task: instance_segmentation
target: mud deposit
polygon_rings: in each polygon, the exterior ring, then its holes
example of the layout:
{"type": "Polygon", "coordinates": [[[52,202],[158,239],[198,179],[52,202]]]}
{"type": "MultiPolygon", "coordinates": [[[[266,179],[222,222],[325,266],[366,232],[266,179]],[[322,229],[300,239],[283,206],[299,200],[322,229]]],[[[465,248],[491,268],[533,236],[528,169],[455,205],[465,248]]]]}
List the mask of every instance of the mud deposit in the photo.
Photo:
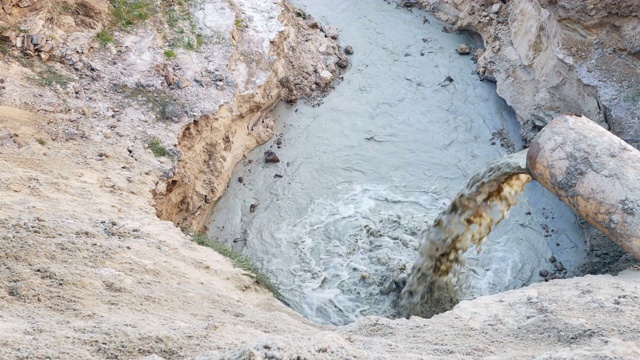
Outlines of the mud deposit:
{"type": "MultiPolygon", "coordinates": [[[[486,164],[522,147],[517,122],[508,106],[496,94],[494,84],[479,81],[470,57],[455,53],[459,44],[465,42],[473,46],[473,40],[462,35],[442,32],[443,25],[424,12],[402,10],[384,2],[306,1],[293,2],[325,24],[337,26],[342,44],[354,46],[350,68],[343,81],[317,108],[302,104],[289,108],[280,105],[274,112],[277,137],[252,152],[236,168],[227,191],[217,203],[209,227],[209,234],[247,255],[279,285],[286,303],[309,319],[322,323],[345,324],[367,315],[397,316],[397,295],[418,254],[422,234],[474,174],[486,164]],[[272,150],[281,162],[265,163],[264,153],[272,150]]],[[[465,279],[461,299],[500,292],[545,280],[539,274],[542,269],[557,277],[571,276],[586,256],[584,241],[572,212],[536,183],[530,183],[507,218],[491,234],[479,254],[473,246],[463,254],[465,279]],[[564,266],[559,272],[549,260],[552,256],[564,266]]]]}

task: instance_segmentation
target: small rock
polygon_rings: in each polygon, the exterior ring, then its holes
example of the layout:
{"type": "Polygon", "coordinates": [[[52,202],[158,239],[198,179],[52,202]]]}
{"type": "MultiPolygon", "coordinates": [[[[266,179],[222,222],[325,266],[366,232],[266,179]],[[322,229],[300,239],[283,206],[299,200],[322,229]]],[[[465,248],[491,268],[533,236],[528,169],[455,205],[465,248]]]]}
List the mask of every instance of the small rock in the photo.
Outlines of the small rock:
{"type": "Polygon", "coordinates": [[[471,53],[471,49],[468,44],[465,43],[461,43],[456,49],[457,53],[461,55],[467,55],[471,53]]]}
{"type": "Polygon", "coordinates": [[[502,4],[500,3],[496,3],[491,6],[490,11],[492,14],[496,14],[501,10],[502,6],[502,4]]]}
{"type": "Polygon", "coordinates": [[[322,30],[325,34],[327,38],[328,37],[335,40],[336,39],[338,38],[338,32],[336,27],[330,26],[324,26],[323,25],[322,30]]]}
{"type": "Polygon", "coordinates": [[[256,203],[252,204],[251,204],[249,209],[250,213],[254,213],[256,210],[258,206],[258,204],[254,204],[256,203]]]}
{"type": "Polygon", "coordinates": [[[412,55],[410,53],[406,53],[405,52],[404,57],[409,57],[412,55]]]}
{"type": "Polygon", "coordinates": [[[454,30],[453,27],[449,26],[443,26],[442,31],[443,32],[447,33],[451,33],[455,31],[454,30]]]}
{"type": "Polygon", "coordinates": [[[317,21],[313,19],[307,19],[306,22],[307,26],[312,29],[319,29],[320,27],[317,21]]]}
{"type": "Polygon", "coordinates": [[[175,79],[172,73],[168,72],[165,76],[165,81],[169,87],[170,86],[173,85],[175,81],[175,79]]]}
{"type": "Polygon", "coordinates": [[[266,163],[279,163],[280,161],[280,160],[276,154],[273,151],[269,150],[264,153],[264,158],[266,163]]]}
{"type": "Polygon", "coordinates": [[[544,269],[543,269],[539,271],[539,275],[542,277],[547,277],[549,274],[548,270],[544,269]]]}
{"type": "Polygon", "coordinates": [[[554,263],[558,260],[554,257],[556,256],[551,256],[549,259],[550,262],[554,263]]]}
{"type": "Polygon", "coordinates": [[[353,48],[351,45],[349,45],[344,48],[344,53],[347,55],[352,55],[354,53],[353,48]]]}
{"type": "Polygon", "coordinates": [[[184,78],[180,78],[177,83],[178,88],[181,89],[185,88],[189,86],[189,81],[184,78]]]}
{"type": "Polygon", "coordinates": [[[349,65],[349,60],[345,58],[341,58],[337,63],[338,67],[343,68],[343,69],[348,67],[349,65]]]}
{"type": "Polygon", "coordinates": [[[275,174],[274,177],[275,178],[283,178],[283,176],[279,174],[275,174]]]}
{"type": "Polygon", "coordinates": [[[327,82],[331,80],[333,76],[330,71],[324,70],[320,72],[320,77],[323,82],[327,82]]]}
{"type": "Polygon", "coordinates": [[[82,109],[82,111],[85,116],[89,116],[90,115],[90,111],[88,107],[87,106],[83,106],[82,109]]]}
{"type": "Polygon", "coordinates": [[[239,176],[241,177],[237,177],[239,178],[237,179],[239,183],[244,183],[244,180],[242,176],[239,176]]]}
{"type": "Polygon", "coordinates": [[[430,41],[430,39],[425,37],[426,38],[422,38],[422,41],[425,43],[430,41]]]}
{"type": "Polygon", "coordinates": [[[554,265],[557,270],[559,271],[563,271],[564,269],[564,267],[562,263],[560,262],[556,262],[554,265]]]}

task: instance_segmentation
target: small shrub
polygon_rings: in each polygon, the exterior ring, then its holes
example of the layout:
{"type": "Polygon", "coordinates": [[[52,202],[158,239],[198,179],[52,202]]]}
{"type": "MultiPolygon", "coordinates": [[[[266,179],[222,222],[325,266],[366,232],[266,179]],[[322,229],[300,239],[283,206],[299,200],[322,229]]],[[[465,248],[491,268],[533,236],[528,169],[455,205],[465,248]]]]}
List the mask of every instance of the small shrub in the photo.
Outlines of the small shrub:
{"type": "Polygon", "coordinates": [[[240,18],[236,18],[234,23],[236,28],[240,29],[244,28],[244,19],[240,18]]]}
{"type": "Polygon", "coordinates": [[[36,74],[38,75],[36,79],[40,84],[47,86],[51,86],[57,84],[63,86],[69,83],[72,79],[63,75],[59,74],[54,68],[48,66],[43,70],[40,71],[36,74]]]}
{"type": "Polygon", "coordinates": [[[47,145],[46,144],[46,141],[45,140],[41,138],[38,138],[36,139],[39,144],[43,146],[47,145]]]}
{"type": "Polygon", "coordinates": [[[164,51],[164,54],[167,59],[172,59],[176,58],[177,55],[174,50],[170,49],[164,51]]]}
{"type": "Polygon", "coordinates": [[[201,234],[196,234],[191,239],[199,245],[208,247],[231,260],[234,266],[246,271],[251,274],[251,276],[256,282],[256,283],[270,291],[276,298],[281,300],[282,296],[277,286],[273,284],[266,273],[253,264],[247,256],[237,252],[225,245],[214,240],[210,239],[206,236],[201,234]]]}
{"type": "Polygon", "coordinates": [[[158,139],[154,138],[148,144],[149,148],[156,157],[170,157],[170,155],[167,149],[162,145],[158,139]]]}
{"type": "Polygon", "coordinates": [[[114,41],[114,39],[110,32],[106,30],[102,30],[95,36],[98,41],[102,46],[106,46],[107,44],[115,42],[114,41]]]}
{"type": "Polygon", "coordinates": [[[633,105],[638,104],[638,101],[640,97],[640,90],[637,83],[634,81],[623,98],[624,101],[633,105]]]}
{"type": "Polygon", "coordinates": [[[110,2],[114,8],[112,14],[120,25],[125,28],[129,27],[138,23],[139,22],[149,19],[154,10],[152,1],[148,0],[110,0],[110,2]]]}

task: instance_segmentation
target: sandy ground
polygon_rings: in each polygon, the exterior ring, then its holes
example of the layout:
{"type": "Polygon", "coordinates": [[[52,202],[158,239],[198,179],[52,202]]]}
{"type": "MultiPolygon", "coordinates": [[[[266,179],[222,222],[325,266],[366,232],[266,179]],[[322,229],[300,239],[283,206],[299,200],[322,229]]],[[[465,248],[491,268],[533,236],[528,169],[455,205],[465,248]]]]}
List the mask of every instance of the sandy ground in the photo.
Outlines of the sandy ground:
{"type": "MultiPolygon", "coordinates": [[[[638,358],[640,354],[640,312],[635,305],[640,297],[640,275],[632,269],[616,277],[606,275],[556,281],[461,303],[453,311],[429,319],[393,320],[369,317],[343,328],[323,327],[309,323],[254,284],[254,280],[212,250],[194,244],[178,227],[157,217],[153,193],[162,182],[176,175],[177,159],[189,157],[174,148],[182,128],[247,91],[247,80],[240,85],[232,43],[215,44],[198,54],[181,53],[172,67],[192,84],[183,89],[167,88],[164,71],[156,71],[155,64],[163,65],[162,46],[149,27],[122,34],[115,52],[79,46],[85,56],[80,71],[59,63],[48,64],[72,80],[66,85],[41,86],[36,79],[44,64],[25,67],[7,56],[1,61],[0,158],[0,357],[4,359],[41,359],[140,358],[154,354],[163,358],[285,358],[479,358],[638,358]],[[126,88],[139,87],[187,105],[170,121],[156,121],[148,95],[132,96],[126,88]],[[221,90],[215,85],[196,85],[195,74],[213,62],[226,79],[221,90]],[[154,137],[175,154],[173,158],[155,157],[146,144],[154,137]],[[196,106],[198,97],[212,99],[205,109],[196,106]]],[[[281,9],[259,1],[244,0],[223,11],[226,20],[226,32],[233,35],[233,20],[239,10],[250,24],[264,21],[264,17],[251,16],[253,8],[285,22],[281,9]]],[[[256,67],[249,73],[268,81],[270,68],[256,67]]],[[[265,45],[264,39],[246,31],[244,38],[265,45]]],[[[314,31],[318,41],[327,41],[319,29],[314,31]]],[[[244,64],[270,64],[269,59],[244,64]]],[[[230,6],[225,0],[216,6],[230,6]]]]}

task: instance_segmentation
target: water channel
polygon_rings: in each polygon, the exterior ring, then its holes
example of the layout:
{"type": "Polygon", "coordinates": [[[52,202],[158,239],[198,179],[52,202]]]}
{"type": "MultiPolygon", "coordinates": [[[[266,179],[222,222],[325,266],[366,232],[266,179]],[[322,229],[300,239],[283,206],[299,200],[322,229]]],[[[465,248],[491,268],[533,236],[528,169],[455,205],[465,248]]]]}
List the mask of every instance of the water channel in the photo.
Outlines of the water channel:
{"type": "MultiPolygon", "coordinates": [[[[286,303],[309,319],[326,324],[345,324],[366,315],[395,316],[396,294],[393,290],[397,279],[407,275],[417,255],[421,234],[464,186],[469,177],[492,161],[522,147],[517,120],[508,105],[497,95],[494,84],[478,80],[471,57],[458,55],[454,49],[462,42],[472,44],[474,40],[462,34],[442,32],[443,25],[422,11],[401,9],[383,1],[300,0],[293,3],[323,23],[338,27],[342,45],[352,45],[355,51],[344,79],[316,108],[302,103],[290,108],[282,104],[274,110],[278,137],[256,149],[236,169],[225,195],[216,203],[208,234],[250,257],[280,288],[286,303]],[[269,149],[276,152],[281,163],[264,164],[263,153],[269,149]],[[514,144],[508,151],[494,135],[498,132],[514,144]],[[279,137],[283,143],[279,149],[275,142],[279,137]],[[443,82],[449,75],[454,82],[443,82]]],[[[573,213],[537,183],[531,182],[507,219],[494,229],[479,254],[474,248],[464,254],[466,279],[464,299],[500,292],[543,280],[538,271],[552,268],[548,258],[555,256],[570,272],[585,261],[585,243],[573,213]]]]}

